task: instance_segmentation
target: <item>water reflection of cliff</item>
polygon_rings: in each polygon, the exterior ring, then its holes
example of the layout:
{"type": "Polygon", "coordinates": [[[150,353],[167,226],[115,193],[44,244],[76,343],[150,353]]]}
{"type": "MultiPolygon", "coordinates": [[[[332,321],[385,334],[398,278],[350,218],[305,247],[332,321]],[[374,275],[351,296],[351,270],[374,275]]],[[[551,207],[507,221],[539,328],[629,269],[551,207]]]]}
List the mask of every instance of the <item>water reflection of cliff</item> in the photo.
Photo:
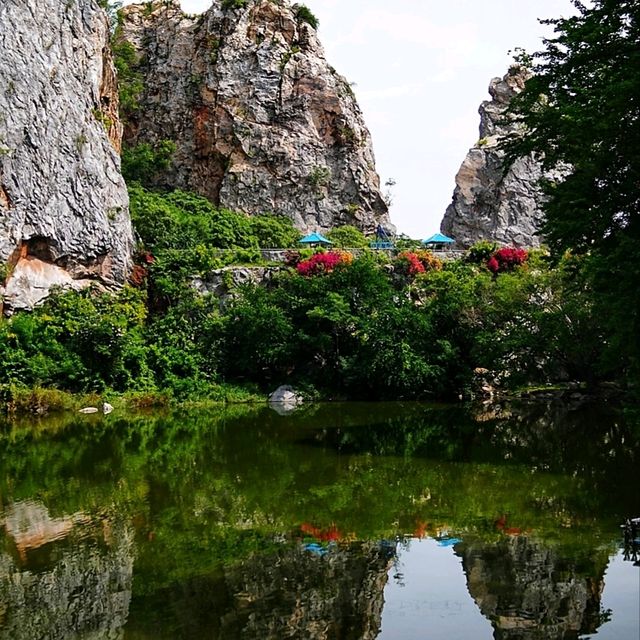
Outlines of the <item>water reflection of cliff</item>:
{"type": "Polygon", "coordinates": [[[82,513],[54,518],[41,503],[28,501],[11,504],[0,517],[0,532],[4,529],[5,536],[0,538],[4,551],[0,553],[0,639],[9,640],[105,638],[110,640],[122,637],[130,604],[133,564],[133,535],[130,528],[107,517],[95,519],[82,513]]]}
{"type": "Polygon", "coordinates": [[[199,577],[138,599],[132,603],[131,622],[127,629],[134,637],[177,638],[245,639],[278,640],[289,638],[312,640],[373,640],[380,632],[384,589],[394,549],[373,543],[334,547],[322,556],[299,547],[284,547],[267,555],[258,555],[239,564],[222,569],[218,575],[199,577]]]}
{"type": "Polygon", "coordinates": [[[495,640],[563,640],[576,639],[582,634],[596,632],[606,614],[601,611],[601,597],[604,585],[603,578],[608,556],[577,559],[566,558],[558,551],[521,536],[506,538],[496,543],[466,541],[456,546],[456,553],[461,557],[469,591],[483,615],[492,622],[495,640]]]}

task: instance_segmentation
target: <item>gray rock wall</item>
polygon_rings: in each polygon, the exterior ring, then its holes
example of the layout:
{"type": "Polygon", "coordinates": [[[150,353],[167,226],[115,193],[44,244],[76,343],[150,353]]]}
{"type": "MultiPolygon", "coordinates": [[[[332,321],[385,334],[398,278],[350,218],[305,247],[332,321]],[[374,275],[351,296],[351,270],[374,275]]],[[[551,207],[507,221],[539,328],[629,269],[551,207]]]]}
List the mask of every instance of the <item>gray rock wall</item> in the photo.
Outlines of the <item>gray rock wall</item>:
{"type": "Polygon", "coordinates": [[[7,309],[28,308],[42,299],[53,284],[80,287],[96,281],[108,286],[121,284],[127,276],[133,244],[126,187],[120,173],[119,147],[121,137],[115,76],[108,45],[108,26],[104,13],[93,0],[3,0],[0,4],[0,264],[8,264],[0,280],[0,291],[7,309]]]}
{"type": "Polygon", "coordinates": [[[591,559],[593,566],[562,556],[560,552],[522,536],[515,536],[491,544],[468,541],[456,546],[456,553],[461,557],[469,592],[483,615],[492,622],[495,640],[565,640],[595,633],[600,625],[601,596],[604,585],[602,578],[607,561],[607,551],[591,559]]]}
{"type": "Polygon", "coordinates": [[[159,185],[196,191],[218,205],[252,214],[268,212],[289,216],[300,230],[326,230],[337,225],[350,224],[372,233],[379,222],[390,228],[387,207],[381,195],[370,136],[348,82],[328,64],[314,28],[297,17],[296,5],[268,0],[250,0],[240,8],[224,9],[222,0],[214,0],[211,9],[201,16],[188,16],[180,10],[179,3],[172,0],[125,7],[121,37],[135,45],[144,82],[139,111],[129,122],[124,135],[128,144],[152,143],[168,138],[178,144],[172,167],[158,176],[159,185]]]}
{"type": "Polygon", "coordinates": [[[500,138],[513,131],[513,127],[502,122],[503,115],[511,99],[524,88],[528,72],[518,67],[512,67],[503,78],[494,78],[488,88],[493,100],[483,102],[479,110],[481,119],[479,140],[465,158],[456,177],[456,186],[451,204],[447,209],[441,225],[442,232],[456,239],[458,246],[468,247],[481,240],[489,240],[522,247],[538,247],[542,239],[536,234],[542,220],[542,195],[538,185],[543,173],[540,164],[531,156],[519,158],[504,172],[504,152],[498,149],[500,138]]]}

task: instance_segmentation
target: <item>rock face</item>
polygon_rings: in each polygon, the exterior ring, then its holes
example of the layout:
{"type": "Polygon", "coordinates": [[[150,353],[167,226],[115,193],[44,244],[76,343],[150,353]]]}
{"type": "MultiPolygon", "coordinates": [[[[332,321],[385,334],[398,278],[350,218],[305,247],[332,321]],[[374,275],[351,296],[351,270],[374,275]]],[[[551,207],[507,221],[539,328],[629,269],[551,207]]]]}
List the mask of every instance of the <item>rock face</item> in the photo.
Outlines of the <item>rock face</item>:
{"type": "Polygon", "coordinates": [[[519,158],[504,172],[504,153],[497,148],[501,137],[512,132],[513,127],[500,121],[512,97],[523,90],[529,72],[514,65],[502,79],[494,77],[488,90],[493,100],[483,102],[479,110],[481,118],[480,139],[469,152],[456,177],[456,186],[451,204],[447,209],[441,225],[442,232],[456,239],[459,246],[468,247],[480,240],[490,240],[522,247],[534,247],[540,245],[540,237],[536,235],[542,218],[541,204],[542,196],[538,183],[543,174],[540,164],[531,156],[519,158]]]}
{"type": "Polygon", "coordinates": [[[0,552],[0,640],[26,640],[36,638],[55,640],[63,638],[120,638],[128,616],[131,597],[134,551],[133,531],[127,523],[106,519],[96,522],[83,513],[53,519],[43,504],[32,502],[21,502],[10,505],[0,523],[0,542],[11,541],[6,547],[15,549],[16,553],[0,552]],[[6,532],[6,540],[1,534],[3,527],[6,532]]]}
{"type": "Polygon", "coordinates": [[[217,205],[251,214],[270,212],[289,216],[301,231],[324,230],[342,224],[352,224],[365,231],[374,231],[379,222],[389,229],[388,209],[381,195],[370,136],[348,82],[328,64],[314,29],[305,19],[298,6],[270,0],[249,0],[243,4],[214,0],[212,7],[200,17],[183,14],[177,0],[165,0],[125,7],[121,37],[135,46],[144,85],[137,113],[130,118],[124,134],[127,145],[171,139],[177,146],[171,166],[157,177],[161,186],[191,190],[203,195],[217,205]]]}
{"type": "Polygon", "coordinates": [[[461,557],[469,591],[483,615],[492,622],[495,640],[562,640],[594,634],[600,625],[601,596],[604,585],[602,577],[607,563],[606,553],[592,559],[594,566],[585,572],[585,559],[576,561],[562,556],[559,552],[524,537],[512,537],[493,544],[466,541],[456,547],[456,554],[461,557]]]}
{"type": "MultiPolygon", "coordinates": [[[[161,625],[170,628],[170,616],[176,616],[175,627],[190,631],[182,637],[245,640],[281,640],[286,638],[312,640],[372,640],[380,635],[385,586],[394,550],[372,543],[332,546],[318,555],[299,546],[295,548],[284,547],[269,553],[261,553],[240,563],[225,567],[219,575],[197,577],[155,593],[148,605],[144,597],[132,603],[138,611],[152,611],[161,601],[163,611],[167,612],[161,625]]],[[[160,626],[150,620],[151,616],[131,616],[126,630],[134,637],[152,637],[160,626]]]]}
{"type": "Polygon", "coordinates": [[[3,0],[0,4],[0,264],[8,265],[0,280],[0,290],[7,309],[29,308],[45,297],[53,285],[80,287],[96,281],[108,286],[122,283],[127,275],[133,243],[126,188],[120,173],[119,150],[122,130],[118,117],[118,99],[115,76],[108,44],[109,33],[106,17],[94,0],[3,0]]]}

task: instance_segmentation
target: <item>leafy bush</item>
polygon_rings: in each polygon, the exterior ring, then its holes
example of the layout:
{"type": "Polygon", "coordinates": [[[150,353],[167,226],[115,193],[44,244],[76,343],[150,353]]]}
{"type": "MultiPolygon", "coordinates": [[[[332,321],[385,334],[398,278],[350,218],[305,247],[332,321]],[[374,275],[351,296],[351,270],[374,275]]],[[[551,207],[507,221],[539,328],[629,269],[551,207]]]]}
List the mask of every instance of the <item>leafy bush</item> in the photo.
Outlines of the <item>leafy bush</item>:
{"type": "Polygon", "coordinates": [[[198,247],[206,246],[225,249],[230,248],[257,248],[257,239],[253,233],[251,219],[246,215],[216,208],[206,199],[195,194],[178,191],[163,193],[150,191],[137,184],[129,187],[131,217],[134,225],[146,249],[156,253],[159,249],[194,250],[198,247]]]}
{"type": "Polygon", "coordinates": [[[489,270],[495,274],[511,271],[528,260],[528,254],[526,250],[522,249],[503,247],[497,251],[487,260],[486,265],[489,270]]]}
{"type": "Polygon", "coordinates": [[[328,232],[327,237],[336,247],[345,248],[365,248],[369,246],[369,241],[361,231],[355,227],[350,225],[342,225],[344,226],[337,227],[328,232]]]}
{"type": "Polygon", "coordinates": [[[300,237],[300,233],[294,226],[292,221],[288,218],[284,216],[280,216],[265,214],[251,217],[250,221],[251,233],[256,237],[258,246],[262,248],[286,248],[295,247],[300,237]]]}
{"type": "Polygon", "coordinates": [[[306,277],[319,275],[332,272],[338,265],[348,264],[352,259],[352,255],[346,252],[331,251],[326,253],[316,253],[309,259],[299,262],[296,266],[298,274],[306,277]]]}
{"type": "Polygon", "coordinates": [[[319,21],[309,8],[304,5],[298,5],[296,12],[296,16],[298,20],[308,23],[314,30],[317,30],[319,26],[319,21]]]}
{"type": "Polygon", "coordinates": [[[394,268],[396,272],[403,275],[414,276],[425,272],[425,268],[421,260],[415,252],[408,251],[404,251],[399,254],[394,262],[394,268]]]}
{"type": "Polygon", "coordinates": [[[222,8],[226,10],[230,10],[238,8],[241,8],[245,6],[248,0],[223,0],[222,4],[222,8]]]}
{"type": "Polygon", "coordinates": [[[469,263],[480,265],[481,264],[485,264],[492,256],[499,247],[496,242],[483,240],[476,243],[471,247],[469,249],[464,259],[469,263]]]}
{"type": "Polygon", "coordinates": [[[120,36],[119,29],[116,29],[111,45],[114,61],[118,76],[119,105],[120,117],[126,123],[135,118],[139,108],[139,99],[144,89],[143,76],[139,69],[139,63],[135,47],[120,36]]]}
{"type": "Polygon", "coordinates": [[[124,147],[122,151],[122,174],[128,184],[136,182],[146,187],[152,186],[158,174],[170,167],[172,155],[175,153],[176,147],[175,143],[169,140],[163,140],[155,145],[144,143],[131,147],[124,147]]]}

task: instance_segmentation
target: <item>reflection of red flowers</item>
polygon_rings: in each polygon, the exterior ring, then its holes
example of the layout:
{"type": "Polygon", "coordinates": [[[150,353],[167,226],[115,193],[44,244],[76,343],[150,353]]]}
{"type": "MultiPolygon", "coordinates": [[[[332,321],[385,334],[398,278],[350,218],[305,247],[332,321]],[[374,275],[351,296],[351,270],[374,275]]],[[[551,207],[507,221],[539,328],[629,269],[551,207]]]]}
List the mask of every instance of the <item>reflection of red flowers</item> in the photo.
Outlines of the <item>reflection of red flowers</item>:
{"type": "Polygon", "coordinates": [[[522,534],[522,529],[518,527],[507,527],[507,517],[503,514],[495,523],[495,528],[505,534],[511,536],[516,536],[522,534]]]}
{"type": "Polygon", "coordinates": [[[420,538],[420,539],[425,537],[427,532],[427,524],[423,521],[417,521],[416,526],[413,533],[413,538],[420,538]]]}
{"type": "Polygon", "coordinates": [[[335,524],[330,525],[327,529],[322,529],[305,522],[300,525],[301,532],[306,535],[317,539],[324,542],[337,541],[343,538],[342,534],[335,524]]]}

